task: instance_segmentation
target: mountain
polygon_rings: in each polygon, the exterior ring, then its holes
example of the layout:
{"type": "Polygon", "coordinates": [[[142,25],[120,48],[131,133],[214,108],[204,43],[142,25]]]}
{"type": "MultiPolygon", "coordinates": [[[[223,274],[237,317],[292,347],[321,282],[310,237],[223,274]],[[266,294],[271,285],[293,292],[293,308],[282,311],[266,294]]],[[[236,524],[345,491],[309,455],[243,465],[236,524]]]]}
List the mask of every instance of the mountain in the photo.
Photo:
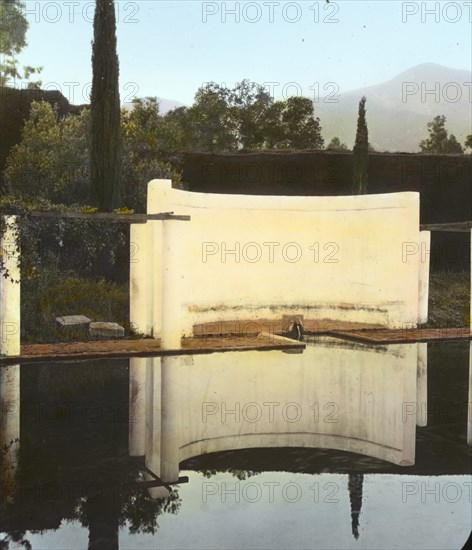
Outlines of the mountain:
{"type": "Polygon", "coordinates": [[[462,145],[467,135],[471,133],[472,121],[472,75],[470,71],[453,69],[431,63],[425,63],[412,68],[384,83],[359,89],[337,96],[338,103],[328,103],[321,98],[315,105],[316,114],[320,119],[326,144],[335,136],[352,148],[355,138],[359,102],[362,96],[366,95],[367,121],[369,132],[369,140],[376,151],[384,151],[419,152],[418,143],[427,136],[427,125],[436,115],[446,115],[446,129],[455,136],[462,145]]]}

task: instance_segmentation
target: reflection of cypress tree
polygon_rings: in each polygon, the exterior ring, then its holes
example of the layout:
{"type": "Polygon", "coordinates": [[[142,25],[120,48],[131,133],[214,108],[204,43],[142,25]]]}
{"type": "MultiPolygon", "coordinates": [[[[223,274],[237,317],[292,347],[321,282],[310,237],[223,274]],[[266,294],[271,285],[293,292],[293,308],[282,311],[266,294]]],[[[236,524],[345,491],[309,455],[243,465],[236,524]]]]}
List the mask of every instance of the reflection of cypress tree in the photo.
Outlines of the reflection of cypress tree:
{"type": "Polygon", "coordinates": [[[359,517],[361,512],[362,504],[363,480],[363,474],[349,474],[349,478],[348,485],[350,500],[351,508],[351,517],[352,533],[356,540],[359,538],[359,534],[358,530],[359,524],[359,517]]]}

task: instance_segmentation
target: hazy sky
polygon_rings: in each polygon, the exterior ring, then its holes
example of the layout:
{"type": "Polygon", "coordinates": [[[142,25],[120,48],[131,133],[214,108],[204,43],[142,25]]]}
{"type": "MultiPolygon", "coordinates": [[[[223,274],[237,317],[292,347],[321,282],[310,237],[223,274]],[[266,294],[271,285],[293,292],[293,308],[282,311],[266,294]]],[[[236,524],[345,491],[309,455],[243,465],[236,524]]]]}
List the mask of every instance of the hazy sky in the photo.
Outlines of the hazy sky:
{"type": "MultiPolygon", "coordinates": [[[[135,95],[142,96],[151,95],[178,100],[190,105],[198,87],[209,81],[232,85],[245,78],[267,85],[276,96],[301,94],[311,97],[317,92],[330,91],[329,83],[335,83],[340,93],[388,80],[404,70],[420,63],[432,62],[458,69],[471,69],[472,43],[470,28],[472,21],[472,2],[425,2],[332,0],[282,1],[261,1],[217,2],[153,0],[135,1],[121,0],[116,2],[119,22],[117,31],[121,73],[120,84],[122,101],[128,101],[135,95]]],[[[91,79],[91,48],[94,2],[90,0],[27,0],[26,5],[30,27],[28,34],[29,45],[20,58],[21,63],[45,66],[41,79],[47,88],[59,88],[71,102],[86,103],[91,79]]]]}

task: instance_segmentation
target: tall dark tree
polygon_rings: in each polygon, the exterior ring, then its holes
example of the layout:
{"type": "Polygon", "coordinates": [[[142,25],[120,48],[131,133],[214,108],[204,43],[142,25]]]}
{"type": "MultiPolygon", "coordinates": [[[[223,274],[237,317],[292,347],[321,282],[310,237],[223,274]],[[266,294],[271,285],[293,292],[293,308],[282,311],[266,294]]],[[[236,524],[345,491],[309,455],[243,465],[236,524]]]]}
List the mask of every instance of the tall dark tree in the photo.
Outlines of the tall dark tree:
{"type": "Polygon", "coordinates": [[[91,100],[91,171],[92,181],[97,195],[99,211],[111,211],[121,206],[122,196],[121,164],[120,104],[119,87],[119,63],[116,48],[117,44],[114,0],[96,0],[96,7],[94,21],[94,35],[92,61],[93,71],[93,78],[91,100]]]}
{"type": "Polygon", "coordinates": [[[368,178],[368,150],[369,146],[368,137],[368,131],[366,119],[366,108],[365,110],[366,99],[364,95],[359,104],[359,110],[355,143],[353,150],[354,156],[353,187],[353,194],[364,194],[367,192],[368,178]]]}

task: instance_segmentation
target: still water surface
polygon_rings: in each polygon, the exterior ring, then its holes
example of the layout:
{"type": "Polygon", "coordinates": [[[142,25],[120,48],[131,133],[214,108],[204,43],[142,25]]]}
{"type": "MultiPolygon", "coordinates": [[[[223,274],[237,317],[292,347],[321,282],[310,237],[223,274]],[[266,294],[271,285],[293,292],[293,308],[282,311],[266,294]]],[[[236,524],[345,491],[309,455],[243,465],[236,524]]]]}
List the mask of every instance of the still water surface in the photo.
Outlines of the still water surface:
{"type": "Polygon", "coordinates": [[[469,343],[415,344],[371,347],[318,338],[301,354],[247,352],[161,358],[64,363],[1,367],[2,400],[1,435],[2,451],[1,548],[67,549],[88,548],[462,548],[472,527],[472,453],[467,441],[469,398],[469,343]]]}

